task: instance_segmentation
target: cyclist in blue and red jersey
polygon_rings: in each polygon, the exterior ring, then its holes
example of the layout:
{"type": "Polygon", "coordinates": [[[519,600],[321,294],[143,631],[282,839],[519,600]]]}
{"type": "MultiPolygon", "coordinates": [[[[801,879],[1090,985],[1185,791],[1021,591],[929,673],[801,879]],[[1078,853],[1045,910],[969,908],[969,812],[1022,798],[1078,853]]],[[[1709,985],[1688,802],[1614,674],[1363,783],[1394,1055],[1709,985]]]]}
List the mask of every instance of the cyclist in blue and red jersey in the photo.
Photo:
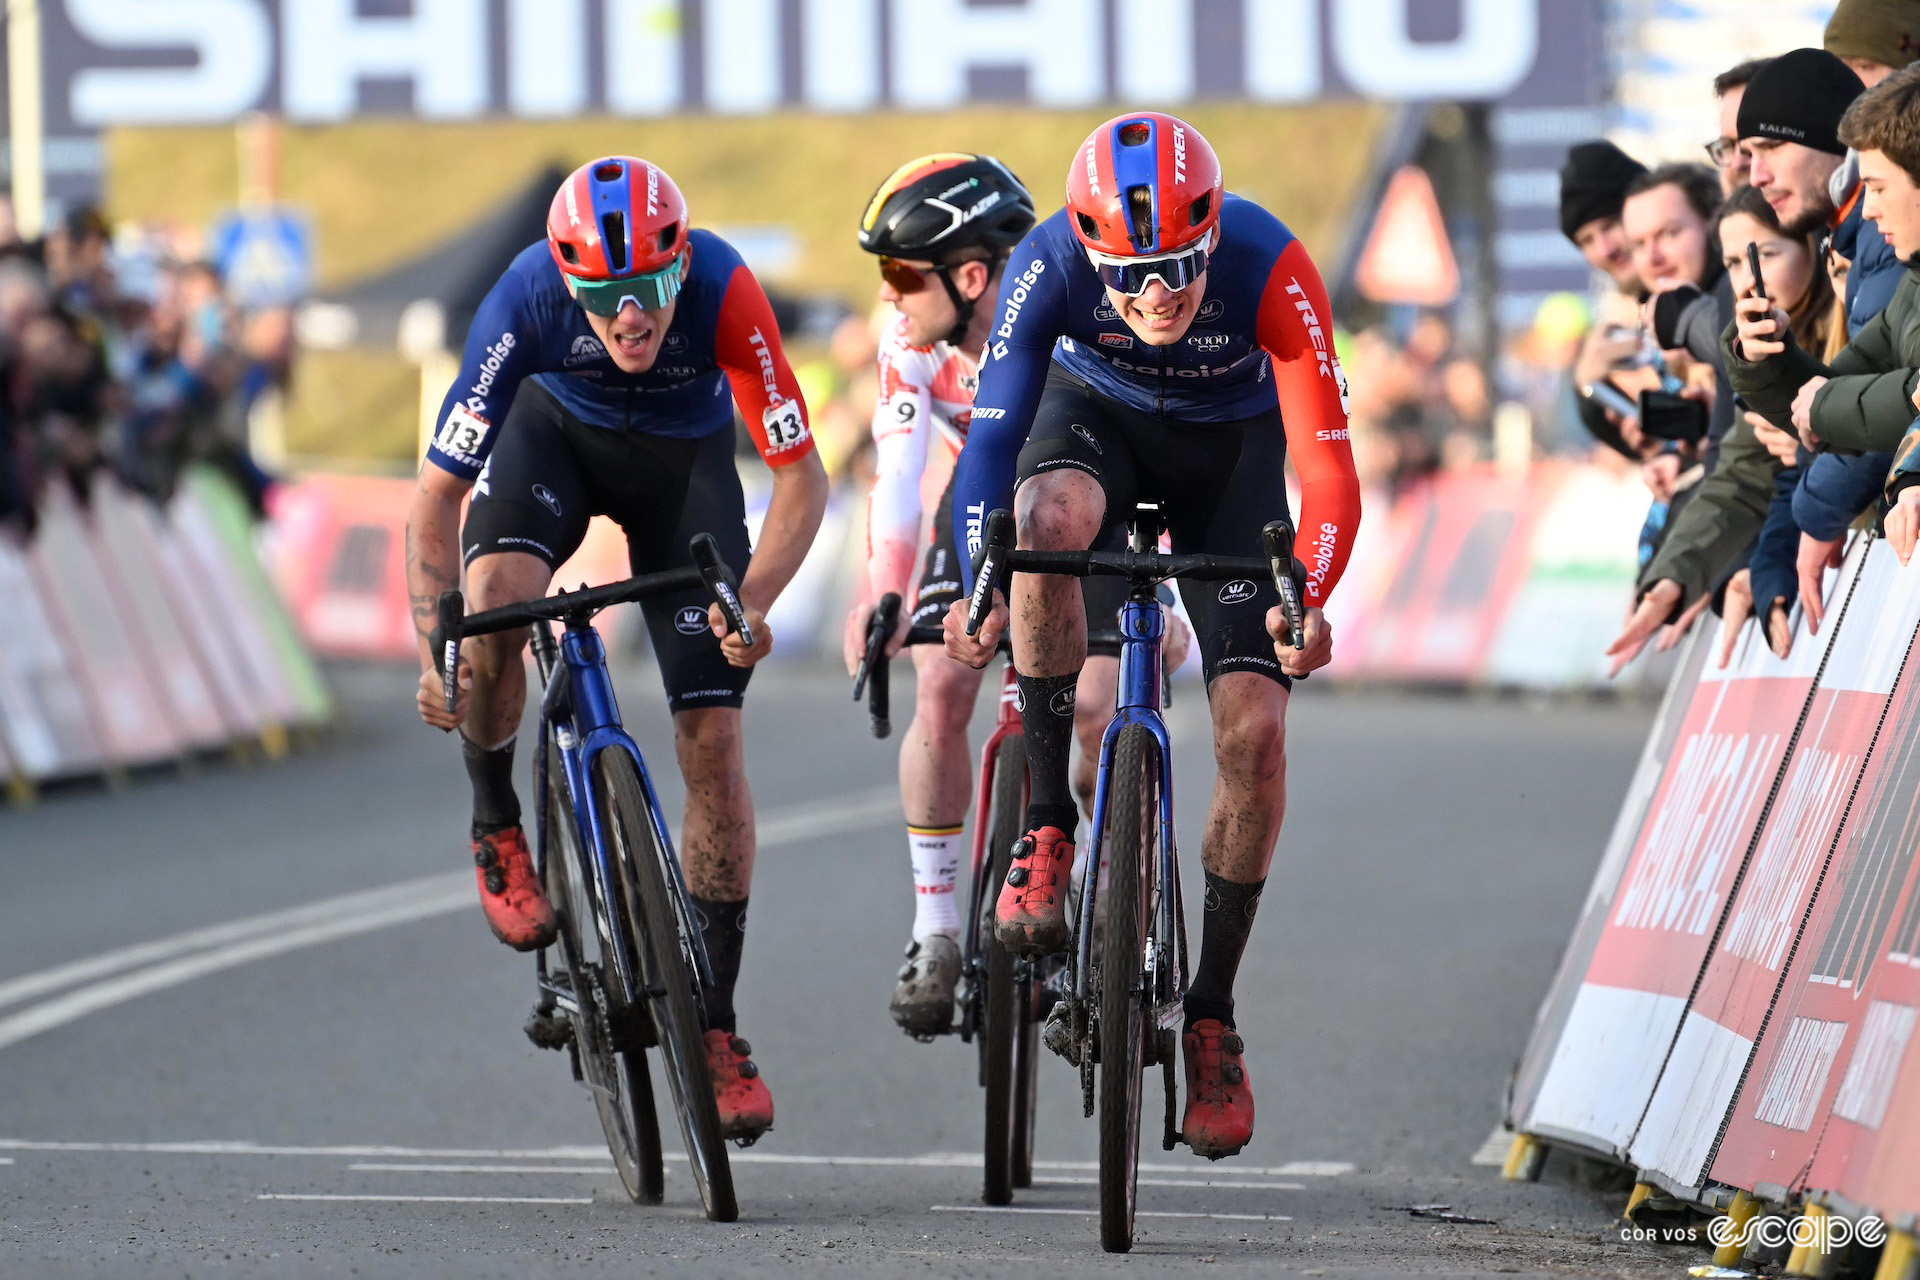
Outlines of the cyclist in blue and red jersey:
{"type": "Polygon", "coordinates": [[[523,250],[477,309],[408,517],[407,573],[423,668],[418,707],[429,725],[459,731],[473,792],[471,843],[484,913],[497,938],[522,951],[549,944],[557,922],[532,866],[512,780],[513,745],[525,698],[524,631],[468,639],[458,673],[458,707],[445,711],[435,659],[426,646],[440,592],[464,583],[470,609],[482,610],[540,597],[600,513],[623,526],[635,575],[688,565],[691,536],[709,532],[736,573],[756,644],[746,647],[699,588],[642,603],[674,722],[676,751],[688,787],[681,856],[714,974],[705,1040],[723,1127],[729,1137],[755,1138],[773,1123],[772,1099],[736,1030],[733,1004],[754,852],[754,823],[744,764],[739,712],[752,667],[772,646],[763,615],[796,572],[820,524],[829,488],[765,293],[734,249],[714,234],[690,228],[685,200],[667,174],[642,159],[614,155],[580,167],[560,186],[549,209],[546,239],[523,250]],[[750,554],[732,430],[737,407],[774,479],[758,547],[750,554]],[[471,487],[474,497],[461,526],[459,504],[471,487]]]}
{"type": "MultiPolygon", "coordinates": [[[[1201,849],[1206,883],[1202,941],[1188,996],[1183,1041],[1188,1090],[1182,1137],[1196,1153],[1214,1158],[1237,1153],[1252,1136],[1254,1106],[1234,1017],[1233,984],[1278,837],[1285,805],[1284,717],[1292,680],[1328,663],[1333,639],[1321,609],[1347,562],[1361,507],[1348,438],[1344,378],[1334,352],[1326,290],[1305,249],[1284,225],[1256,204],[1224,193],[1217,156],[1192,126],[1161,112],[1122,115],[1096,129],[1077,152],[1067,177],[1067,207],[1039,224],[1014,252],[1006,269],[955,485],[957,555],[970,569],[989,510],[1012,507],[1021,549],[1080,550],[1131,515],[1137,500],[1158,501],[1176,552],[1263,557],[1262,525],[1288,513],[1283,467],[1290,446],[1303,493],[1299,553],[1306,567],[1304,644],[1291,648],[1271,581],[1181,585],[1204,661],[1218,770],[1201,849]]],[[[1067,577],[1019,574],[1012,581],[1011,625],[1031,783],[1027,826],[996,904],[996,932],[1005,945],[1037,954],[1065,948],[1064,884],[1078,817],[1066,775],[1074,684],[1086,652],[1080,585],[1067,577]]],[[[999,599],[978,636],[965,635],[966,600],[947,613],[947,648],[957,659],[981,666],[1010,621],[1006,602],[999,599]]]]}

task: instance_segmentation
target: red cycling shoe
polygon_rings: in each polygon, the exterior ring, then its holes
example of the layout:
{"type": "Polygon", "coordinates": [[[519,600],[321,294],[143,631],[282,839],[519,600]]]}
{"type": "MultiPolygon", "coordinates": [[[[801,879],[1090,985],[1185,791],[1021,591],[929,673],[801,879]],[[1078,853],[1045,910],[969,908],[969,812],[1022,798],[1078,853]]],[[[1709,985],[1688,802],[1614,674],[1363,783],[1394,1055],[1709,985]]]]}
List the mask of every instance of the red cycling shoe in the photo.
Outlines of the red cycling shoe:
{"type": "Polygon", "coordinates": [[[499,940],[520,951],[529,951],[550,945],[557,935],[557,919],[534,869],[523,829],[517,825],[472,839],[472,848],[484,914],[492,931],[499,940]]]}
{"type": "Polygon", "coordinates": [[[1074,858],[1073,842],[1057,827],[1043,826],[1027,833],[1014,846],[1012,863],[995,906],[995,935],[1000,944],[1015,953],[1045,955],[1063,951],[1069,940],[1064,908],[1066,884],[1074,858]]]}
{"type": "Polygon", "coordinates": [[[1243,1061],[1244,1043],[1234,1029],[1213,1018],[1199,1019],[1183,1038],[1188,1097],[1183,1119],[1182,1138],[1195,1154],[1215,1160],[1238,1153],[1253,1136],[1254,1104],[1243,1061]]]}
{"type": "Polygon", "coordinates": [[[723,1136],[750,1144],[771,1128],[775,1116],[771,1096],[755,1062],[750,1059],[751,1047],[744,1039],[723,1030],[709,1029],[703,1035],[723,1136]]]}

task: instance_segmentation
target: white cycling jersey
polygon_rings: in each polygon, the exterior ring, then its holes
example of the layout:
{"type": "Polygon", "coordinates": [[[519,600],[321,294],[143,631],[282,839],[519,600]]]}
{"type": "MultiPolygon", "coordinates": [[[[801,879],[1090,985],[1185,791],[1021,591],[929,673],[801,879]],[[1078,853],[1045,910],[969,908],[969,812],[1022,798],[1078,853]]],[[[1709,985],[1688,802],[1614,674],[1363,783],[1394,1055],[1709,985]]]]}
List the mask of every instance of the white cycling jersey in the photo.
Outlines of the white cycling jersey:
{"type": "Polygon", "coordinates": [[[891,591],[909,600],[919,554],[923,513],[922,480],[933,448],[944,450],[949,464],[965,442],[977,381],[978,359],[941,340],[923,348],[907,343],[904,316],[889,326],[881,342],[878,357],[879,391],[872,427],[876,448],[876,472],[868,507],[868,569],[872,599],[891,591]]]}

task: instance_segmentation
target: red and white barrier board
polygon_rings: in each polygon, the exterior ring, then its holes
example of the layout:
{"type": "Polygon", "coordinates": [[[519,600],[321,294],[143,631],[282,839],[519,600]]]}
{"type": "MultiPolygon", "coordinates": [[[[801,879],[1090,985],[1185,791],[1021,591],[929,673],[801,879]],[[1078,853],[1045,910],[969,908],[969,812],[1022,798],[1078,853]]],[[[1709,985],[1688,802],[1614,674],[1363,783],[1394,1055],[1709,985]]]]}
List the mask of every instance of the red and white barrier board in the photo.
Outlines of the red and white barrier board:
{"type": "Polygon", "coordinates": [[[1541,1009],[1524,1055],[1517,1064],[1510,1084],[1506,1121],[1514,1129],[1533,1131],[1532,1117],[1535,1101],[1612,909],[1629,857],[1642,842],[1652,803],[1669,767],[1704,667],[1715,649],[1709,629],[1695,626],[1687,639],[1674,679],[1667,690],[1632,777],[1572,937],[1541,1009]]]}
{"type": "MultiPolygon", "coordinates": [[[[1785,761],[1834,627],[1817,639],[1801,634],[1787,660],[1777,659],[1750,631],[1729,669],[1707,663],[1683,719],[1678,743],[1664,772],[1525,1123],[1527,1130],[1623,1157],[1653,1096],[1662,1064],[1681,1029],[1686,1007],[1785,761]]],[[[1842,571],[1835,597],[1844,599],[1863,556],[1856,550],[1842,571]]]]}
{"type": "MultiPolygon", "coordinates": [[[[1920,575],[1904,575],[1886,545],[1873,543],[1853,581],[1850,599],[1830,601],[1832,643],[1776,795],[1759,828],[1749,860],[1628,1159],[1682,1188],[1703,1185],[1709,1160],[1763,1029],[1770,1044],[1788,1044],[1795,1059],[1809,1065],[1837,1047],[1825,1031],[1769,1021],[1788,956],[1792,954],[1898,676],[1907,646],[1884,643],[1889,636],[1911,636],[1920,619],[1920,575]]],[[[1766,1113],[1790,1124],[1816,1115],[1819,1083],[1810,1073],[1782,1083],[1764,1103],[1766,1113]]],[[[1748,1103],[1759,1096],[1748,1084],[1748,1103]]]]}

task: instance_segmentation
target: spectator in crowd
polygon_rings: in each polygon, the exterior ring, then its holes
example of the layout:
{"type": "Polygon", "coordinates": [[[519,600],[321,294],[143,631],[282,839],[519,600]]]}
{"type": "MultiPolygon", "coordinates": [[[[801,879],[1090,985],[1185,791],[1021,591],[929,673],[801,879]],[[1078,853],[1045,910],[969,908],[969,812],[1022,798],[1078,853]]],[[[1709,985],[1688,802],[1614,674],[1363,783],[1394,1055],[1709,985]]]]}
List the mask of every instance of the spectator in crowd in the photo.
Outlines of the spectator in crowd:
{"type": "MultiPolygon", "coordinates": [[[[1779,226],[1791,237],[1816,233],[1845,216],[1832,199],[1828,181],[1840,170],[1847,149],[1839,137],[1840,120],[1864,87],[1839,58],[1822,50],[1802,49],[1777,57],[1757,72],[1743,94],[1736,125],[1743,146],[1752,154],[1751,183],[1765,197],[1779,226]]],[[[1607,650],[1623,666],[1662,623],[1695,617],[1711,589],[1743,564],[1771,506],[1781,462],[1755,433],[1755,417],[1746,414],[1727,435],[1711,482],[1702,484],[1688,510],[1677,517],[1661,550],[1642,572],[1640,600],[1625,630],[1607,650]]],[[[1885,267],[1862,254],[1846,280],[1849,293],[1885,286],[1885,267]]],[[[1763,576],[1774,582],[1773,570],[1763,565],[1763,576]]]]}
{"type": "Polygon", "coordinates": [[[1769,59],[1759,58],[1741,62],[1716,77],[1713,88],[1718,110],[1719,135],[1705,147],[1718,172],[1723,195],[1729,195],[1749,182],[1750,156],[1739,145],[1737,126],[1738,114],[1746,87],[1769,59]]]}
{"type": "Polygon", "coordinates": [[[1594,437],[1628,458],[1638,459],[1638,441],[1623,433],[1633,428],[1584,390],[1605,380],[1613,369],[1632,356],[1639,344],[1636,336],[1623,336],[1619,331],[1637,327],[1636,306],[1643,292],[1620,219],[1628,185],[1647,170],[1610,142],[1594,141],[1573,146],[1560,173],[1559,211],[1562,230],[1593,269],[1611,282],[1572,367],[1580,420],[1594,437]]]}
{"type": "Polygon", "coordinates": [[[1920,0],[1839,0],[1823,32],[1823,48],[1841,59],[1868,88],[1878,84],[1889,75],[1911,63],[1920,52],[1920,0]]]}

